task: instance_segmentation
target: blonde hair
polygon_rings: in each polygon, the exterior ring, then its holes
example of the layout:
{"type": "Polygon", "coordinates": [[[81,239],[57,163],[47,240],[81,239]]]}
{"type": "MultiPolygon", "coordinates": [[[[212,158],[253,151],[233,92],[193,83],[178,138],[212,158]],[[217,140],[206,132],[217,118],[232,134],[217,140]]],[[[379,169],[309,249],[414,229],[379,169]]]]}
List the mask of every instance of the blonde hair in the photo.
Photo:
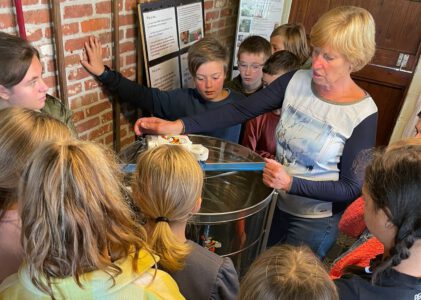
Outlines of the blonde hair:
{"type": "Polygon", "coordinates": [[[248,299],[256,299],[275,300],[279,299],[288,300],[308,299],[317,300],[335,300],[339,299],[336,288],[319,259],[314,255],[308,247],[303,246],[297,247],[285,244],[273,247],[263,253],[252,265],[242,280],[240,287],[239,300],[248,299]]]}
{"type": "Polygon", "coordinates": [[[296,55],[299,59],[302,66],[309,57],[310,53],[304,26],[301,24],[295,24],[291,23],[289,24],[284,24],[279,26],[272,31],[270,38],[277,36],[283,37],[283,40],[285,49],[296,55]]]}
{"type": "Polygon", "coordinates": [[[71,137],[71,133],[65,124],[43,113],[24,108],[11,107],[0,110],[0,208],[1,214],[17,201],[17,191],[19,178],[29,157],[38,146],[47,141],[59,139],[66,139],[71,137]]]}
{"type": "Polygon", "coordinates": [[[73,277],[77,284],[82,287],[80,279],[82,274],[96,270],[104,270],[112,280],[123,271],[114,262],[134,252],[133,270],[137,272],[137,265],[139,250],[144,247],[145,231],[139,224],[134,221],[134,216],[128,204],[124,199],[122,180],[119,168],[111,151],[90,142],[73,140],[49,143],[39,148],[32,156],[22,176],[19,187],[19,199],[22,222],[22,242],[30,279],[37,288],[54,298],[51,286],[55,278],[73,277]]]}
{"type": "Polygon", "coordinates": [[[188,67],[190,72],[193,77],[196,77],[196,73],[199,67],[203,64],[210,62],[218,61],[223,63],[224,67],[224,73],[226,74],[228,70],[229,56],[227,49],[218,42],[215,38],[209,37],[205,37],[191,46],[188,51],[188,67]]]}
{"type": "Polygon", "coordinates": [[[329,46],[343,55],[352,67],[352,73],[361,69],[371,60],[374,55],[376,46],[375,41],[375,23],[371,14],[365,8],[350,6],[341,6],[333,9],[321,16],[311,30],[310,37],[311,43],[313,47],[322,47],[329,46]]]}
{"type": "Polygon", "coordinates": [[[132,186],[134,202],[148,218],[149,225],[153,231],[149,238],[148,244],[161,258],[160,263],[166,271],[174,271],[182,269],[184,265],[184,260],[191,250],[187,243],[178,241],[172,231],[170,225],[176,222],[186,222],[201,195],[203,183],[203,172],[199,164],[191,154],[181,146],[169,145],[164,145],[145,152],[141,154],[138,161],[134,180],[132,186]],[[156,222],[158,218],[166,218],[169,222],[163,221],[156,222]]]}

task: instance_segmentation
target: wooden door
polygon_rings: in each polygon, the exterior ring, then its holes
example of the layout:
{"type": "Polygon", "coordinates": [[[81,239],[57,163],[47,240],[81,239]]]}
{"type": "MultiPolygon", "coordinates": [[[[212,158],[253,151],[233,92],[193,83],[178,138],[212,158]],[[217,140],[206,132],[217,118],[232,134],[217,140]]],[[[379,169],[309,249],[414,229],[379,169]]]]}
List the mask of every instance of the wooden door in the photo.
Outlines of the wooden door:
{"type": "Polygon", "coordinates": [[[360,71],[352,74],[353,79],[372,96],[378,107],[379,113],[376,145],[387,145],[398,117],[421,52],[421,1],[407,0],[293,0],[289,19],[290,23],[303,23],[309,35],[312,26],[323,13],[335,7],[343,5],[352,5],[366,8],[373,16],[376,23],[376,53],[371,63],[360,71]]]}

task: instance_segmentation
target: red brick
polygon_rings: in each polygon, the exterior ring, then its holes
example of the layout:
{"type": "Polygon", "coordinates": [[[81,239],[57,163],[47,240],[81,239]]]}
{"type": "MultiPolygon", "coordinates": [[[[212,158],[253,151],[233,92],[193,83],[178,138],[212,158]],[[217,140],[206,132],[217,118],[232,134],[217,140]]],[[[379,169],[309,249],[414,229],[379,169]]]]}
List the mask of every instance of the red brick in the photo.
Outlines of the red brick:
{"type": "Polygon", "coordinates": [[[137,9],[137,1],[135,0],[126,0],[125,6],[125,10],[128,11],[138,10],[137,9]]]}
{"type": "Polygon", "coordinates": [[[90,80],[86,80],[84,83],[85,90],[87,91],[97,88],[99,85],[97,81],[93,79],[88,79],[90,80]]]}
{"type": "Polygon", "coordinates": [[[111,126],[109,123],[91,131],[88,135],[89,139],[91,140],[96,139],[106,134],[111,130],[111,126]]]}
{"type": "Polygon", "coordinates": [[[27,37],[28,41],[33,42],[35,42],[41,40],[43,36],[42,31],[42,29],[39,29],[35,31],[29,35],[27,35],[27,37]]]}
{"type": "Polygon", "coordinates": [[[12,2],[11,0],[9,1],[1,1],[0,4],[0,8],[8,8],[12,7],[11,4],[12,6],[12,2]]]}
{"type": "Polygon", "coordinates": [[[75,18],[90,16],[93,14],[93,9],[91,4],[86,4],[82,5],[76,5],[68,6],[64,7],[64,19],[75,18]]]}
{"type": "Polygon", "coordinates": [[[0,14],[0,29],[4,29],[12,27],[14,27],[16,23],[15,22],[15,18],[13,14],[6,13],[8,14],[0,14]]]}
{"type": "MultiPolygon", "coordinates": [[[[101,115],[101,123],[105,123],[110,122],[112,121],[113,117],[112,111],[108,111],[110,112],[107,112],[101,115]]],[[[111,107],[111,104],[108,105],[111,107]]]]}
{"type": "Polygon", "coordinates": [[[111,134],[113,133],[109,134],[104,137],[105,143],[105,145],[112,145],[113,139],[113,134],[111,134]]]}
{"type": "Polygon", "coordinates": [[[103,45],[108,44],[106,43],[111,43],[111,37],[112,39],[111,32],[109,32],[105,33],[99,34],[98,38],[103,45]]]}
{"type": "Polygon", "coordinates": [[[137,28],[130,28],[126,30],[126,34],[125,37],[128,38],[132,38],[137,37],[138,33],[137,28]]]}
{"type": "Polygon", "coordinates": [[[221,10],[221,17],[231,16],[232,14],[232,9],[230,8],[225,8],[221,10]]]}
{"type": "Polygon", "coordinates": [[[74,98],[69,101],[70,108],[71,110],[75,110],[81,107],[82,105],[81,106],[81,101],[80,97],[76,97],[78,98],[74,98]]]}
{"type": "Polygon", "coordinates": [[[137,59],[136,55],[132,54],[134,55],[128,55],[126,58],[126,65],[136,64],[137,63],[137,59]]]}
{"type": "Polygon", "coordinates": [[[120,52],[123,53],[133,51],[135,50],[135,46],[134,42],[128,42],[124,43],[120,43],[120,52]]]}
{"type": "Polygon", "coordinates": [[[74,96],[80,93],[82,89],[82,85],[81,83],[77,83],[73,85],[68,85],[67,87],[69,97],[70,96],[74,96]]]}
{"type": "Polygon", "coordinates": [[[46,70],[49,72],[55,72],[55,61],[51,59],[47,61],[46,66],[46,70]]]}
{"type": "Polygon", "coordinates": [[[76,124],[76,126],[77,132],[83,133],[81,132],[83,132],[91,129],[99,125],[100,122],[99,117],[95,117],[95,118],[85,121],[80,122],[76,124]]]}
{"type": "Polygon", "coordinates": [[[213,8],[213,1],[205,1],[204,4],[204,9],[205,11],[213,8]]]}
{"type": "Polygon", "coordinates": [[[120,15],[119,24],[121,26],[128,25],[132,25],[135,24],[135,19],[134,14],[129,14],[131,15],[121,16],[120,15]]]}
{"type": "Polygon", "coordinates": [[[22,6],[36,4],[40,1],[38,0],[23,0],[22,2],[22,6]]]}
{"type": "Polygon", "coordinates": [[[86,71],[87,70],[83,67],[79,67],[81,68],[78,68],[69,72],[68,77],[67,77],[69,81],[78,80],[92,76],[86,71]]]}
{"type": "Polygon", "coordinates": [[[79,65],[81,59],[79,55],[73,54],[75,55],[70,55],[66,56],[64,60],[65,62],[65,66],[67,67],[75,65],[79,65]]]}
{"type": "Polygon", "coordinates": [[[55,88],[57,84],[56,82],[56,78],[55,76],[51,76],[49,77],[43,78],[43,80],[49,88],[55,88]]]}
{"type": "Polygon", "coordinates": [[[85,21],[81,22],[81,28],[83,33],[95,31],[103,29],[109,29],[110,27],[110,19],[108,18],[95,18],[97,19],[92,19],[85,21]]]}
{"type": "Polygon", "coordinates": [[[99,95],[99,100],[109,100],[109,96],[108,92],[104,91],[105,90],[100,90],[99,95]]]}
{"type": "Polygon", "coordinates": [[[81,104],[82,106],[86,106],[91,104],[97,101],[98,101],[98,94],[97,92],[93,92],[93,93],[86,94],[81,97],[81,104]]]}
{"type": "Polygon", "coordinates": [[[105,102],[99,103],[92,106],[86,109],[86,113],[87,117],[94,116],[92,115],[97,115],[104,111],[108,109],[111,109],[111,104],[107,101],[105,102]]]}
{"type": "Polygon", "coordinates": [[[76,123],[84,119],[85,117],[84,111],[82,110],[77,111],[73,110],[73,112],[72,119],[74,123],[76,123]]]}
{"type": "Polygon", "coordinates": [[[50,18],[49,11],[47,10],[30,10],[32,11],[28,11],[24,12],[24,17],[26,25],[27,24],[39,24],[50,23],[50,18]]]}
{"type": "Polygon", "coordinates": [[[71,24],[66,24],[62,26],[62,29],[63,35],[70,35],[79,33],[79,23],[69,23],[71,24]]]}
{"type": "Polygon", "coordinates": [[[210,23],[206,23],[205,26],[205,35],[209,33],[209,32],[212,28],[210,23]]]}
{"type": "Polygon", "coordinates": [[[225,20],[221,19],[217,21],[212,23],[212,27],[215,28],[221,28],[225,26],[225,20]]]}
{"type": "Polygon", "coordinates": [[[96,3],[95,5],[95,9],[96,13],[101,14],[107,14],[111,13],[111,1],[103,1],[105,2],[96,3]]]}
{"type": "Polygon", "coordinates": [[[219,11],[214,11],[210,12],[207,12],[206,15],[206,20],[207,22],[211,20],[215,20],[215,19],[219,18],[219,11]]]}

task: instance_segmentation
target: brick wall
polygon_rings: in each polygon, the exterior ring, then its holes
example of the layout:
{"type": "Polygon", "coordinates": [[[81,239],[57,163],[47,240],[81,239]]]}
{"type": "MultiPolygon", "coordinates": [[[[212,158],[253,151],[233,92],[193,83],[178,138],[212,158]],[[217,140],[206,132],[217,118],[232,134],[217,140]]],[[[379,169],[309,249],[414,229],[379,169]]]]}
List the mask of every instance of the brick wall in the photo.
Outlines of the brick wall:
{"type": "MultiPolygon", "coordinates": [[[[93,78],[80,64],[80,60],[83,56],[83,44],[91,34],[99,37],[104,46],[104,61],[111,66],[112,56],[112,29],[111,0],[96,1],[84,0],[67,0],[60,3],[66,73],[66,83],[70,107],[73,111],[75,124],[81,138],[95,141],[108,145],[112,145],[112,110],[109,97],[93,78]]],[[[51,19],[51,11],[50,0],[22,0],[27,35],[29,40],[40,50],[41,59],[44,69],[44,78],[50,88],[48,93],[58,95],[57,76],[51,19]]],[[[137,61],[136,57],[137,47],[137,15],[136,0],[120,0],[120,52],[119,56],[121,71],[126,77],[134,80],[136,75],[137,61]]],[[[232,50],[233,46],[238,5],[238,0],[205,0],[205,34],[217,36],[219,40],[232,50]]],[[[18,34],[13,0],[0,0],[0,30],[13,34],[18,34]]],[[[131,126],[122,115],[121,120],[121,146],[127,145],[135,139],[131,126]]]]}

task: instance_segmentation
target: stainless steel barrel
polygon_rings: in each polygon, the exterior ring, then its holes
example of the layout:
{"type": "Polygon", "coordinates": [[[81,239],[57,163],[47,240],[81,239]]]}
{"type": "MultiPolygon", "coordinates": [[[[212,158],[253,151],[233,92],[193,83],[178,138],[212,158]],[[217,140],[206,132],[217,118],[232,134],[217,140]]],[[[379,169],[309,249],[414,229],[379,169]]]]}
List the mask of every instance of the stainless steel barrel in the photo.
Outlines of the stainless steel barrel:
{"type": "MultiPolygon", "coordinates": [[[[192,216],[189,222],[187,230],[187,237],[220,255],[230,257],[240,275],[244,274],[248,267],[264,247],[264,241],[267,237],[271,213],[270,207],[274,208],[274,200],[272,202],[273,190],[265,186],[262,181],[262,173],[257,171],[222,172],[207,171],[205,175],[205,181],[202,199],[202,206],[200,211],[192,216]]],[[[211,137],[196,135],[188,135],[194,144],[201,144],[209,149],[209,158],[206,163],[219,162],[262,162],[260,156],[243,146],[219,139],[211,137]]],[[[122,151],[120,156],[124,161],[133,163],[140,146],[135,143],[122,151]]]]}

